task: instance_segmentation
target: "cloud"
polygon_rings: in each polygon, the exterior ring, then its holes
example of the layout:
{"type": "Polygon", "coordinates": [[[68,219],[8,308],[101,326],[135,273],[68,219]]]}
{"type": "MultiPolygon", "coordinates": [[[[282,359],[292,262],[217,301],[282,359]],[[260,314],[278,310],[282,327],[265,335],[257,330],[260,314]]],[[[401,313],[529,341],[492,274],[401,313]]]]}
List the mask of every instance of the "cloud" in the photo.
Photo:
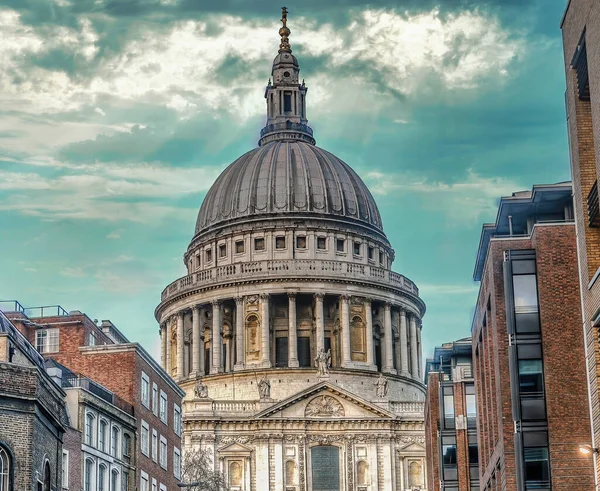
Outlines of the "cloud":
{"type": "Polygon", "coordinates": [[[113,231],[106,235],[106,238],[113,240],[117,240],[121,238],[121,234],[120,231],[113,231]]]}
{"type": "Polygon", "coordinates": [[[87,276],[82,267],[64,267],[59,273],[63,276],[75,278],[83,278],[87,276]]]}
{"type": "Polygon", "coordinates": [[[398,173],[394,174],[372,171],[365,174],[365,179],[372,193],[376,195],[414,195],[421,200],[419,206],[444,213],[449,217],[460,219],[460,223],[465,221],[472,222],[477,221],[483,214],[488,215],[493,214],[496,208],[500,197],[509,195],[518,190],[524,189],[527,187],[511,179],[498,176],[487,177],[479,174],[472,169],[468,169],[465,178],[452,181],[432,181],[421,175],[414,173],[398,173]]]}

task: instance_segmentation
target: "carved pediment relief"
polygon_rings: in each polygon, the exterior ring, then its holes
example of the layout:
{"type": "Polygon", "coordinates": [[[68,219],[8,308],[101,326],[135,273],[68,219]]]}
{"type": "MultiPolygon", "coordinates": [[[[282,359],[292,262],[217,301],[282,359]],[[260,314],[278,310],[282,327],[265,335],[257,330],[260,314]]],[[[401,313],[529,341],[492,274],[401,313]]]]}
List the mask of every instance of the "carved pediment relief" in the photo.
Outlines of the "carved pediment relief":
{"type": "Polygon", "coordinates": [[[331,417],[336,418],[345,416],[344,406],[334,397],[327,395],[322,395],[314,398],[308,403],[305,409],[305,416],[310,417],[327,418],[331,417]]]}

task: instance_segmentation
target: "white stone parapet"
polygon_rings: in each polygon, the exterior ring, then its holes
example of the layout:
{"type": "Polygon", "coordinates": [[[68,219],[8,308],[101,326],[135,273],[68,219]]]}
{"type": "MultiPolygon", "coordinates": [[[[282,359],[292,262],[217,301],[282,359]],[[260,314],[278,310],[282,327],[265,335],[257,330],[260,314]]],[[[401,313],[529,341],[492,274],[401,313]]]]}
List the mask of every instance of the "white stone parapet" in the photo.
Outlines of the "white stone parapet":
{"type": "Polygon", "coordinates": [[[390,286],[407,293],[418,296],[419,291],[415,284],[404,276],[389,270],[373,266],[338,261],[312,260],[269,260],[245,262],[211,268],[198,271],[174,281],[164,289],[161,295],[161,302],[169,300],[175,296],[195,289],[218,285],[223,283],[242,282],[249,280],[257,281],[262,279],[303,278],[310,278],[319,279],[326,278],[347,280],[366,281],[375,285],[390,286]]]}

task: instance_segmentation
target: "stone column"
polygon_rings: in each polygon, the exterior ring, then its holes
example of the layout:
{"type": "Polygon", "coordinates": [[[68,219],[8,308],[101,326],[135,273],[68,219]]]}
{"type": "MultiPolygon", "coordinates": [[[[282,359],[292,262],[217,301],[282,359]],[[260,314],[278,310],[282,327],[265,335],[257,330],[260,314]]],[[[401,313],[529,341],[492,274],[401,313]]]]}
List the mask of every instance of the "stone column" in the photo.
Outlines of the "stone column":
{"type": "Polygon", "coordinates": [[[372,301],[370,298],[366,298],[364,304],[365,315],[366,323],[366,360],[369,369],[377,370],[374,362],[373,333],[372,310],[372,301]]]}
{"type": "Polygon", "coordinates": [[[166,323],[160,324],[161,347],[161,364],[162,368],[166,371],[167,361],[167,344],[166,327],[166,323]]]}
{"type": "Polygon", "coordinates": [[[325,345],[324,338],[324,308],[323,304],[324,294],[322,293],[315,293],[315,309],[316,331],[316,348],[317,354],[321,348],[324,350],[325,345]]]}
{"type": "Polygon", "coordinates": [[[410,316],[410,331],[411,353],[411,373],[413,378],[418,378],[418,359],[417,338],[416,316],[412,313],[410,316]]]}
{"type": "Polygon", "coordinates": [[[172,345],[172,318],[168,318],[166,322],[166,365],[165,370],[169,376],[172,376],[171,367],[172,345]]]}
{"type": "Polygon", "coordinates": [[[196,376],[199,372],[200,348],[200,331],[199,327],[200,319],[200,311],[199,306],[194,306],[192,309],[192,336],[193,350],[191,372],[191,376],[196,376]]]}
{"type": "Polygon", "coordinates": [[[261,363],[262,367],[269,368],[271,367],[270,354],[270,338],[269,305],[269,294],[262,294],[260,298],[261,298],[262,315],[262,330],[261,349],[262,359],[261,363]]]}
{"type": "Polygon", "coordinates": [[[349,296],[345,295],[340,296],[341,308],[340,307],[341,315],[342,345],[342,366],[346,367],[351,364],[350,327],[349,296]]]}
{"type": "Polygon", "coordinates": [[[296,293],[288,293],[288,318],[289,322],[288,341],[288,367],[299,367],[298,354],[297,331],[296,299],[296,293]]]}
{"type": "Polygon", "coordinates": [[[393,365],[393,347],[391,315],[391,304],[387,302],[384,305],[384,330],[385,352],[385,360],[383,364],[382,371],[389,373],[395,374],[396,372],[393,365]]]}
{"type": "Polygon", "coordinates": [[[177,379],[183,378],[184,374],[184,315],[182,311],[177,314],[177,364],[176,373],[177,379]]]}
{"type": "Polygon", "coordinates": [[[220,301],[212,301],[212,333],[211,337],[212,347],[212,359],[211,374],[222,373],[223,369],[221,358],[222,358],[222,349],[221,326],[221,308],[220,301]]]}
{"type": "MultiPolygon", "coordinates": [[[[200,327],[199,340],[199,370],[198,374],[202,375],[206,375],[205,370],[205,344],[204,331],[201,325],[200,327]]],[[[203,309],[200,309],[201,315],[201,319],[202,317],[203,309]]]]}
{"type": "Polygon", "coordinates": [[[409,373],[408,350],[407,322],[405,310],[400,310],[400,339],[401,361],[401,375],[407,377],[411,374],[409,373]]]}
{"type": "Polygon", "coordinates": [[[236,323],[236,337],[235,341],[236,351],[236,362],[234,370],[240,370],[244,368],[245,364],[245,359],[244,355],[245,353],[244,345],[245,347],[244,330],[244,301],[243,297],[238,297],[235,299],[236,305],[235,317],[236,323]]]}
{"type": "Polygon", "coordinates": [[[418,356],[417,354],[418,362],[418,372],[419,380],[422,380],[422,353],[421,337],[422,331],[422,325],[421,321],[420,321],[417,326],[417,350],[418,356]]]}
{"type": "Polygon", "coordinates": [[[395,367],[398,374],[401,369],[400,344],[399,336],[400,328],[400,320],[399,311],[395,308],[392,312],[392,323],[396,326],[396,330],[397,331],[393,332],[395,343],[394,351],[395,363],[395,367]]]}

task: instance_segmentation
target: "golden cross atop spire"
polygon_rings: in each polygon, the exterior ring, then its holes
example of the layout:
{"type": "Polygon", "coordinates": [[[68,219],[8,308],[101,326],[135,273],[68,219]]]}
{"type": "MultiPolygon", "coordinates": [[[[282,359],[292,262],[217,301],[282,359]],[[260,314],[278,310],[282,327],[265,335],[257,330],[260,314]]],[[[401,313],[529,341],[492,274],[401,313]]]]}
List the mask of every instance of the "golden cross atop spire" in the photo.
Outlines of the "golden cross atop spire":
{"type": "Polygon", "coordinates": [[[283,51],[291,53],[292,52],[291,47],[289,43],[289,36],[291,32],[287,25],[287,17],[288,11],[286,7],[282,7],[282,16],[281,20],[283,24],[279,31],[281,38],[281,42],[279,52],[283,52],[283,51]]]}

